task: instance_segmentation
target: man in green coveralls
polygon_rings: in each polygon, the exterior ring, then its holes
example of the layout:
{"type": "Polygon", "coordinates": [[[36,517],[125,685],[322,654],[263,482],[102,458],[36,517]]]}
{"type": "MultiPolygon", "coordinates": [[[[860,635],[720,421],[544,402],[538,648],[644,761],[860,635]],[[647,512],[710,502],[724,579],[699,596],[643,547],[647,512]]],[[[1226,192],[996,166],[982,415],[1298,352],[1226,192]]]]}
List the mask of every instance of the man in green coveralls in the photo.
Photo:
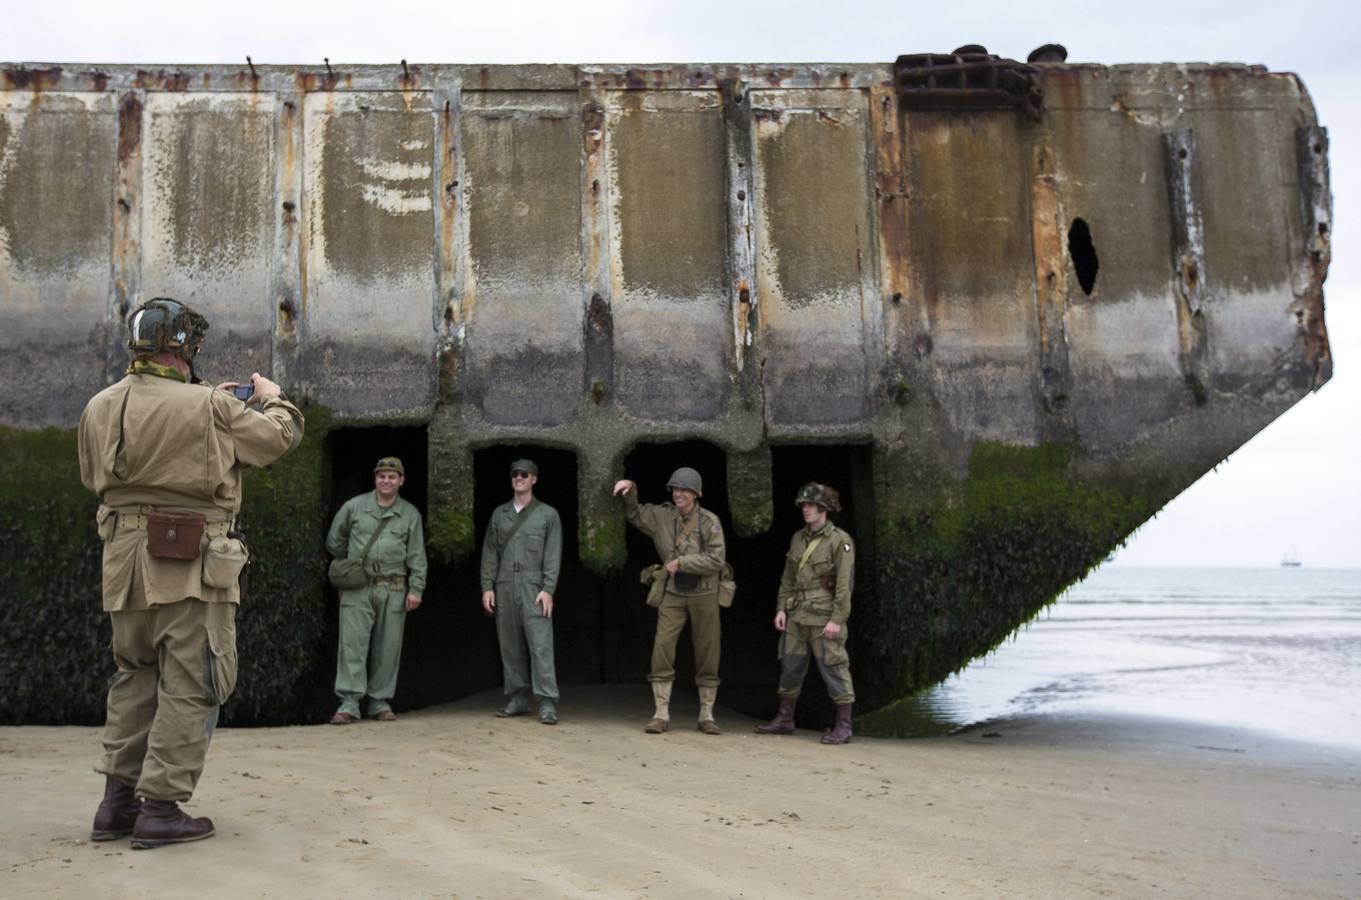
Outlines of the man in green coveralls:
{"type": "Polygon", "coordinates": [[[335,558],[363,559],[368,586],[341,590],[339,619],[340,631],[335,690],[341,702],[330,724],[344,725],[356,722],[360,716],[360,699],[368,695],[368,716],[384,722],[397,718],[389,705],[396,689],[406,613],[420,607],[427,573],[422,520],[416,508],[398,494],[404,482],[404,465],[397,457],[383,457],[374,467],[374,490],[349,499],[337,512],[326,539],[327,552],[335,558]]]}
{"type": "Polygon", "coordinates": [[[484,611],[495,617],[503,668],[506,703],[496,714],[502,717],[520,716],[531,710],[530,693],[537,699],[539,720],[545,724],[557,724],[556,703],[560,697],[555,675],[552,613],[561,564],[562,531],[557,510],[533,497],[539,469],[533,460],[519,459],[510,465],[512,499],[497,507],[492,514],[483,543],[480,576],[484,611]]]}
{"type": "Polygon", "coordinates": [[[782,635],[780,646],[782,669],[778,690],[780,707],[773,721],[755,727],[762,734],[788,734],[793,732],[795,707],[808,669],[810,652],[817,663],[827,689],[836,707],[836,726],[821,739],[826,744],[844,744],[852,738],[851,717],[854,695],[846,643],[854,576],[854,545],[850,535],[830,522],[828,514],[840,511],[839,493],[830,486],[812,482],[802,487],[795,498],[806,526],[793,536],[780,583],[774,626],[782,635]]]}
{"type": "Polygon", "coordinates": [[[246,467],[272,464],[300,443],[304,416],[268,377],[253,374],[250,407],[232,395],[233,381],[210,388],[196,377],[193,363],[209,325],[204,318],[172,298],[155,298],[139,306],[128,319],[131,363],[123,379],[92,397],[81,416],[78,433],[81,482],[101,498],[96,521],[102,544],[102,601],[112,623],[112,653],[118,669],[108,688],[103,757],[95,769],[106,775],[105,796],[96,813],[90,840],[107,841],[131,834],[134,850],[211,837],[215,829],[209,817],[189,817],[177,804],[190,798],[200,777],[221,705],[231,696],[237,677],[236,612],[242,597],[238,577],[250,554],[234,523],[242,502],[242,479],[246,467]]]}
{"type": "Polygon", "coordinates": [[[623,498],[626,521],[653,539],[664,570],[665,586],[660,602],[649,677],[654,692],[655,716],[643,727],[646,733],[662,733],[669,729],[669,703],[675,676],[675,652],[678,638],[688,618],[691,626],[700,709],[697,728],[706,734],[721,734],[713,713],[719,679],[721,633],[719,583],[725,563],[725,546],[722,527],[717,515],[701,507],[702,478],[694,468],[684,467],[675,470],[668,482],[672,504],[639,504],[635,482],[625,479],[615,482],[612,493],[623,498]]]}

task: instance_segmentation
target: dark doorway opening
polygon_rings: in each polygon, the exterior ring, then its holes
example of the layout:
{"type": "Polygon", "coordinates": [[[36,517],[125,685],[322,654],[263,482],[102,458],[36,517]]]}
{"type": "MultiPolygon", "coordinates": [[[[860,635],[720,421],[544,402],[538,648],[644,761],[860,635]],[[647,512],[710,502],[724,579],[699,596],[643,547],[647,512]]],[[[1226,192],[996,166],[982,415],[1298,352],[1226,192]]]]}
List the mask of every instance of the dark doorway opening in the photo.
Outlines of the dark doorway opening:
{"type": "MultiPolygon", "coordinates": [[[[778,635],[773,626],[779,584],[791,538],[804,524],[794,500],[799,487],[813,480],[830,485],[841,493],[842,512],[832,517],[834,522],[853,536],[856,546],[856,588],[853,596],[848,649],[855,666],[855,636],[866,624],[854,614],[857,608],[864,609],[868,591],[873,590],[874,514],[872,448],[867,444],[820,444],[812,445],[778,445],[771,448],[774,515],[772,528],[764,534],[730,542],[730,555],[739,587],[738,598],[731,610],[731,627],[725,621],[722,703],[752,716],[769,716],[776,704],[774,691],[779,678],[778,635]]],[[[802,725],[824,725],[832,720],[833,709],[814,665],[805,683],[797,715],[802,725]]]]}
{"type": "MultiPolygon", "coordinates": [[[[553,615],[555,669],[560,684],[599,682],[600,676],[599,616],[602,599],[601,579],[586,570],[579,560],[578,539],[578,477],[576,456],[572,451],[527,444],[510,444],[483,448],[474,453],[475,492],[474,503],[477,549],[470,564],[475,574],[480,573],[481,547],[491,515],[495,508],[513,498],[509,469],[514,461],[527,457],[540,468],[533,496],[557,510],[562,528],[562,566],[556,591],[553,615]]],[[[482,648],[473,658],[482,669],[491,673],[490,687],[502,684],[501,664],[494,620],[483,616],[473,630],[483,635],[482,648]]],[[[480,584],[469,598],[469,602],[480,603],[480,584]]]]}
{"type": "Polygon", "coordinates": [[[425,517],[427,501],[427,431],[425,426],[375,426],[358,428],[335,428],[327,436],[325,457],[328,467],[325,477],[329,483],[328,524],[343,503],[355,495],[374,490],[373,467],[382,457],[395,456],[401,460],[406,471],[404,483],[400,491],[402,497],[413,504],[425,517]]]}

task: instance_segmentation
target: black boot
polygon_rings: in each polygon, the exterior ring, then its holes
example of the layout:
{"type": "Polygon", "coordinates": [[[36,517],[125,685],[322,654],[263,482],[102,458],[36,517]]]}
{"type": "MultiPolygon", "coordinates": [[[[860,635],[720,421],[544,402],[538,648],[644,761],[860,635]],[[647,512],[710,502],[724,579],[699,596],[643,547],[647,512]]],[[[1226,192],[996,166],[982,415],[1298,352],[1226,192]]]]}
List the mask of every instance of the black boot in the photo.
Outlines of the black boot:
{"type": "Polygon", "coordinates": [[[794,717],[797,698],[792,698],[781,696],[779,700],[779,707],[775,716],[770,722],[755,726],[755,732],[763,734],[792,734],[795,730],[795,724],[794,717]]]}
{"type": "Polygon", "coordinates": [[[832,730],[821,738],[821,742],[825,744],[843,744],[849,742],[852,737],[852,704],[848,703],[840,704],[836,705],[836,721],[832,730]]]}
{"type": "Polygon", "coordinates": [[[176,802],[149,799],[143,800],[141,813],[138,817],[134,828],[131,849],[154,849],[167,844],[194,841],[210,837],[214,832],[213,822],[206,817],[193,818],[184,813],[176,802]]]}
{"type": "Polygon", "coordinates": [[[141,802],[136,798],[134,788],[110,776],[106,776],[105,794],[96,812],[90,839],[97,842],[114,840],[132,833],[141,809],[141,802]]]}

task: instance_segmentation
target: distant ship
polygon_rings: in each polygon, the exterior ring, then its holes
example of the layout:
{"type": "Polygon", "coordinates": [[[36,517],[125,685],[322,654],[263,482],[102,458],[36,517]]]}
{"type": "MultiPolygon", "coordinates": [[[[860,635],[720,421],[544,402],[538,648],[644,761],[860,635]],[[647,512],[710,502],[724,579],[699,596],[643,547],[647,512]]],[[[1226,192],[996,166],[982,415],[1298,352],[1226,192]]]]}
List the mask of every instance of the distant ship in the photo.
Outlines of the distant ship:
{"type": "Polygon", "coordinates": [[[1281,567],[1290,568],[1294,568],[1301,567],[1302,563],[1296,548],[1292,546],[1286,554],[1282,558],[1280,563],[1281,567]]]}

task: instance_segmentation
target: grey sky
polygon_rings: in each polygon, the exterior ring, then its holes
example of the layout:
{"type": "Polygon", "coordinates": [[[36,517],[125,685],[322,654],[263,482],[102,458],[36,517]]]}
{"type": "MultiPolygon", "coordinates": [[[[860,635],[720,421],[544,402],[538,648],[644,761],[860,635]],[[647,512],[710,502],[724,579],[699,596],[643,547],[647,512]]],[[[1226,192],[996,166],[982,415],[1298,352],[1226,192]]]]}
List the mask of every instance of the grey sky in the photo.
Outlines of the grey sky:
{"type": "Polygon", "coordinates": [[[1361,566],[1361,468],[1355,462],[1361,439],[1360,317],[1354,200],[1361,196],[1356,163],[1361,122],[1354,96],[1361,77],[1355,46],[1361,16],[1352,4],[1330,0],[1301,9],[1285,2],[1152,2],[1138,3],[1046,2],[942,5],[886,0],[871,2],[620,2],[536,3],[513,0],[471,4],[415,0],[384,8],[368,0],[306,5],[252,0],[210,6],[154,0],[125,4],[49,0],[40,4],[10,5],[0,24],[0,61],[233,63],[250,54],[257,63],[394,63],[403,57],[412,62],[509,62],[890,61],[903,52],[948,51],[963,43],[983,43],[993,52],[1020,59],[1040,43],[1059,42],[1068,46],[1070,60],[1091,62],[1228,61],[1255,63],[1301,75],[1331,136],[1334,260],[1326,288],[1328,328],[1336,361],[1333,382],[1301,403],[1145,525],[1116,561],[1141,565],[1274,565],[1292,544],[1309,566],[1361,566]]]}

